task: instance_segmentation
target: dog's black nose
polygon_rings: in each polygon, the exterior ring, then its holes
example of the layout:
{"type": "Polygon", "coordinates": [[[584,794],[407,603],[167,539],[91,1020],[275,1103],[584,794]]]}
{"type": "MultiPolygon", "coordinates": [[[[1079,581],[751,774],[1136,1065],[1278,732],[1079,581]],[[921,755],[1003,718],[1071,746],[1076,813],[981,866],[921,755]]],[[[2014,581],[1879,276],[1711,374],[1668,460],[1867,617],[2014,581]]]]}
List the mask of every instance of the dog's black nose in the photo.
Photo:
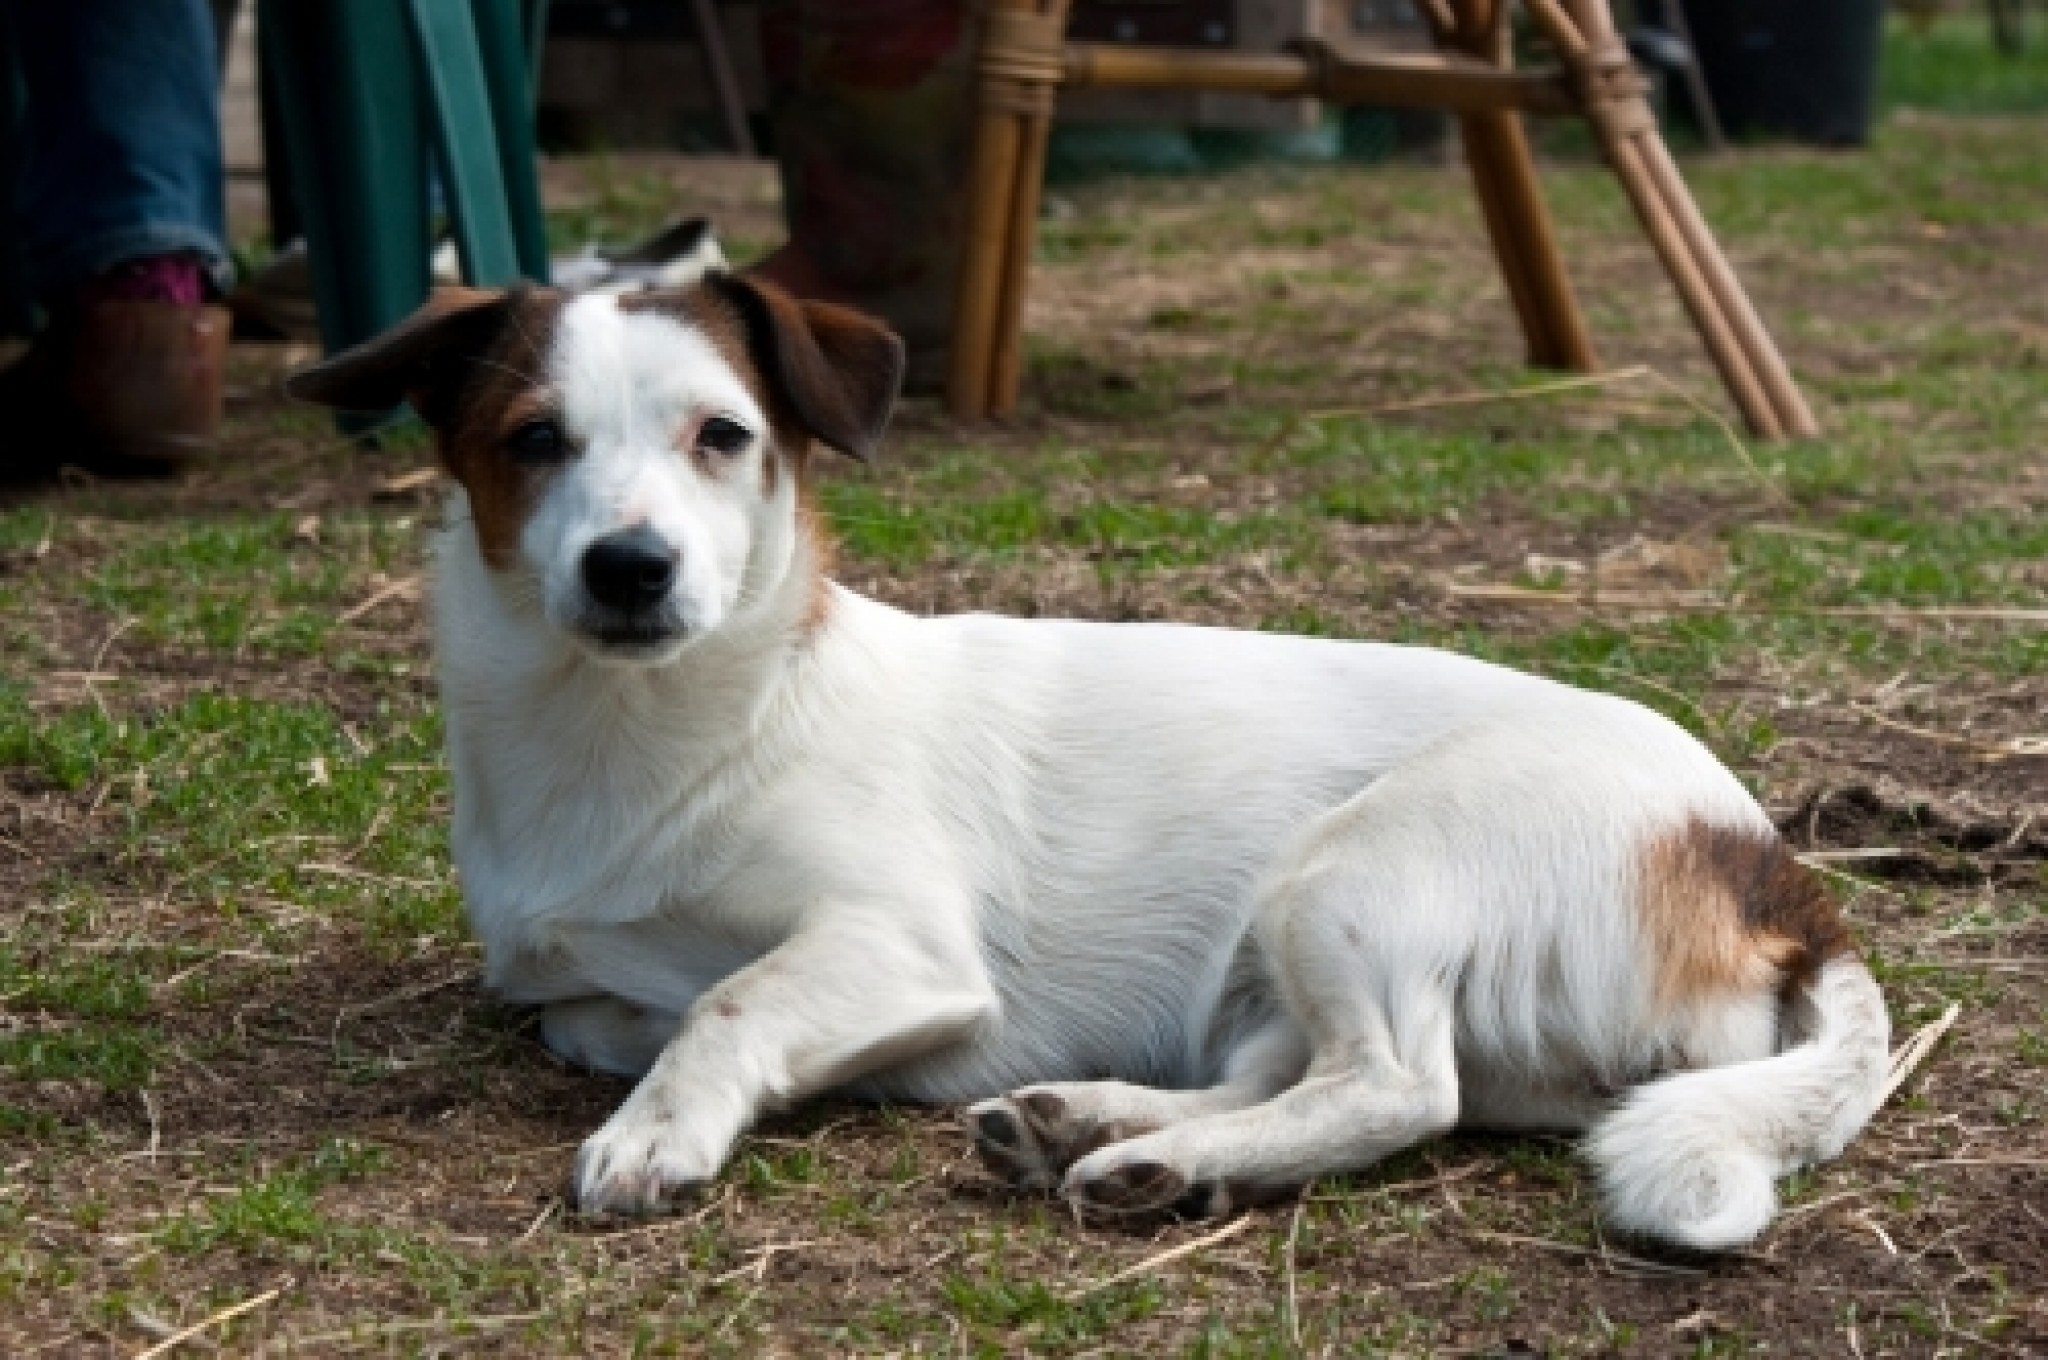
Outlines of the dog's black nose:
{"type": "Polygon", "coordinates": [[[659,534],[643,526],[606,536],[591,544],[582,558],[582,574],[587,591],[598,604],[630,612],[660,603],[668,595],[677,575],[679,555],[659,534]]]}

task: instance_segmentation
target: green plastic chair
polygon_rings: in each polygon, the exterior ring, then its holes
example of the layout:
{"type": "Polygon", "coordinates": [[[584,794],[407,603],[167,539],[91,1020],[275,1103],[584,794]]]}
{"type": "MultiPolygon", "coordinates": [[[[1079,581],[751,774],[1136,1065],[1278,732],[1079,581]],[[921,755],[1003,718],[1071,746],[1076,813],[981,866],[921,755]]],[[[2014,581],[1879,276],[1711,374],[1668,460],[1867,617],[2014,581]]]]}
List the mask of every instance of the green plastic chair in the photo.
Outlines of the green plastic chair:
{"type": "Polygon", "coordinates": [[[533,74],[546,12],[545,0],[259,0],[258,32],[265,90],[285,145],[269,150],[283,159],[296,217],[306,239],[323,345],[329,354],[362,342],[410,315],[430,291],[433,226],[432,182],[438,178],[464,278],[474,286],[505,286],[521,278],[546,283],[550,266],[535,163],[533,74]]]}

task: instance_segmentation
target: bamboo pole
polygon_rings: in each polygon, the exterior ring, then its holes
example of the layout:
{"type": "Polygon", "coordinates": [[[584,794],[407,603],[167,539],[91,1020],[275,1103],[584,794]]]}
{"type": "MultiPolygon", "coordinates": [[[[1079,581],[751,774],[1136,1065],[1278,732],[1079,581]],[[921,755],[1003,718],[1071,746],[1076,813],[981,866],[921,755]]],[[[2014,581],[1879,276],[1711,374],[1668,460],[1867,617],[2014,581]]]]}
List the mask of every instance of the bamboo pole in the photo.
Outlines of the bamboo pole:
{"type": "Polygon", "coordinates": [[[1502,226],[1495,243],[1505,271],[1522,273],[1531,316],[1525,319],[1530,361],[1536,366],[1587,372],[1598,370],[1599,360],[1564,264],[1551,218],[1541,198],[1532,157],[1520,122],[1512,115],[1479,115],[1467,120],[1467,151],[1482,143],[1489,148],[1473,168],[1477,180],[1479,164],[1487,166],[1485,182],[1499,201],[1502,226]]]}
{"type": "Polygon", "coordinates": [[[1036,231],[1051,128],[1049,119],[1023,130],[1016,192],[1013,196],[1006,259],[995,326],[990,364],[988,403],[990,414],[1005,415],[1014,412],[1020,399],[1023,362],[1023,325],[1031,265],[1035,256],[1036,231]]]}
{"type": "Polygon", "coordinates": [[[1495,126],[1491,118],[1473,116],[1458,119],[1460,142],[1485,229],[1510,300],[1526,341],[1528,363],[1545,367],[1555,362],[1555,342],[1528,272],[1527,259],[1517,239],[1515,223],[1500,186],[1505,173],[1500,162],[1501,148],[1492,134],[1495,126]]]}
{"type": "Polygon", "coordinates": [[[1700,332],[1712,358],[1754,435],[1771,441],[1785,437],[1785,427],[1765,387],[1695,259],[1689,244],[1643,161],[1636,138],[1622,137],[1610,139],[1608,157],[1644,228],[1700,332]]]}
{"type": "Polygon", "coordinates": [[[1616,36],[1606,0],[1559,0],[1572,19],[1585,42],[1589,47],[1598,47],[1616,36]]]}
{"type": "MultiPolygon", "coordinates": [[[[1022,334],[1030,271],[1034,257],[1047,154],[1053,120],[1049,99],[1044,111],[1023,118],[1015,192],[1012,199],[1005,266],[991,352],[988,402],[991,414],[1007,415],[1015,411],[1020,397],[1023,356],[1022,334]]],[[[1041,0],[1038,13],[1063,32],[1070,0],[1041,0]]]]}
{"type": "Polygon", "coordinates": [[[1586,56],[1586,44],[1571,16],[1563,10],[1557,0],[1524,0],[1534,20],[1544,31],[1546,38],[1568,62],[1577,62],[1586,56]]]}
{"type": "Polygon", "coordinates": [[[1640,148],[1650,174],[1658,181],[1667,204],[1757,374],[1787,434],[1801,438],[1818,437],[1820,427],[1776,345],[1708,226],[1661,137],[1651,135],[1640,138],[1640,148]]]}
{"type": "MultiPolygon", "coordinates": [[[[1526,340],[1529,362],[1534,366],[1591,372],[1598,367],[1598,358],[1564,266],[1555,230],[1540,193],[1533,160],[1519,116],[1509,110],[1468,113],[1460,118],[1461,139],[1491,242],[1526,340]]],[[[1450,7],[1458,26],[1435,33],[1439,44],[1504,71],[1510,56],[1505,25],[1506,7],[1498,0],[1455,0],[1450,7]]]]}
{"type": "MultiPolygon", "coordinates": [[[[1602,74],[1588,70],[1582,98],[1612,167],[1753,434],[1766,439],[1817,434],[1817,424],[1688,191],[1646,108],[1595,104],[1615,96],[1594,87],[1602,74]]],[[[1600,59],[1598,54],[1622,51],[1604,0],[1528,0],[1531,14],[1567,59],[1580,65],[1600,59]]]]}
{"type": "MultiPolygon", "coordinates": [[[[949,410],[958,419],[980,419],[989,412],[990,379],[1004,283],[1011,270],[1007,256],[1025,130],[1016,111],[1000,102],[997,79],[984,67],[977,67],[976,125],[969,174],[963,247],[956,289],[947,392],[949,410]]],[[[992,0],[983,22],[991,23],[999,12],[1032,13],[1032,0],[992,0]]]]}
{"type": "Polygon", "coordinates": [[[948,404],[953,416],[976,420],[987,413],[990,359],[1000,298],[999,291],[1006,268],[1005,254],[1021,136],[1016,120],[1003,114],[978,113],[968,196],[965,238],[960,265],[949,363],[948,404]]]}
{"type": "Polygon", "coordinates": [[[1366,58],[1338,58],[1311,61],[1297,55],[1240,53],[1203,49],[1133,48],[1076,42],[1065,49],[1065,83],[1077,87],[1134,90],[1201,90],[1282,98],[1319,97],[1346,104],[1375,104],[1459,112],[1514,110],[1560,116],[1575,113],[1577,105],[1567,84],[1558,71],[1509,71],[1457,54],[1381,54],[1366,58]]]}

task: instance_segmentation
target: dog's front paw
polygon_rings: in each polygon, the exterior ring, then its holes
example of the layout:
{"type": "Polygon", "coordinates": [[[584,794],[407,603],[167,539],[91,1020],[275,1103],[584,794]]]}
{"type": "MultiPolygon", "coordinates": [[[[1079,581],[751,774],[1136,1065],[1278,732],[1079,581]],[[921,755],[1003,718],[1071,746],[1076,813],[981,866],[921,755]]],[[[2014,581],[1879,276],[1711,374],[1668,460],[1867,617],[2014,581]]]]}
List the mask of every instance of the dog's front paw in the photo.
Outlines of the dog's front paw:
{"type": "Polygon", "coordinates": [[[630,1103],[584,1143],[576,1158],[572,1184],[578,1211],[590,1215],[648,1216],[673,1209],[689,1193],[715,1177],[719,1158],[695,1146],[677,1119],[666,1114],[642,1112],[630,1103]]]}

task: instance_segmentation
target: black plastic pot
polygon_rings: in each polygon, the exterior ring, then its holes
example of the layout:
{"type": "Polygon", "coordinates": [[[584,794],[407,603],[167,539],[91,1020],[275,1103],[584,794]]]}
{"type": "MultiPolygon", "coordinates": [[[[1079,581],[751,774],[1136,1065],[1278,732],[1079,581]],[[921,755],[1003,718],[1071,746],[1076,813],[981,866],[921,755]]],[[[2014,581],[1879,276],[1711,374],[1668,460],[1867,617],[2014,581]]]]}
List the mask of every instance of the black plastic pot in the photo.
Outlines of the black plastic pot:
{"type": "Polygon", "coordinates": [[[1860,145],[1868,140],[1873,115],[1885,0],[1682,0],[1704,75],[1723,125],[1733,137],[1775,136],[1832,146],[1860,145]]]}

